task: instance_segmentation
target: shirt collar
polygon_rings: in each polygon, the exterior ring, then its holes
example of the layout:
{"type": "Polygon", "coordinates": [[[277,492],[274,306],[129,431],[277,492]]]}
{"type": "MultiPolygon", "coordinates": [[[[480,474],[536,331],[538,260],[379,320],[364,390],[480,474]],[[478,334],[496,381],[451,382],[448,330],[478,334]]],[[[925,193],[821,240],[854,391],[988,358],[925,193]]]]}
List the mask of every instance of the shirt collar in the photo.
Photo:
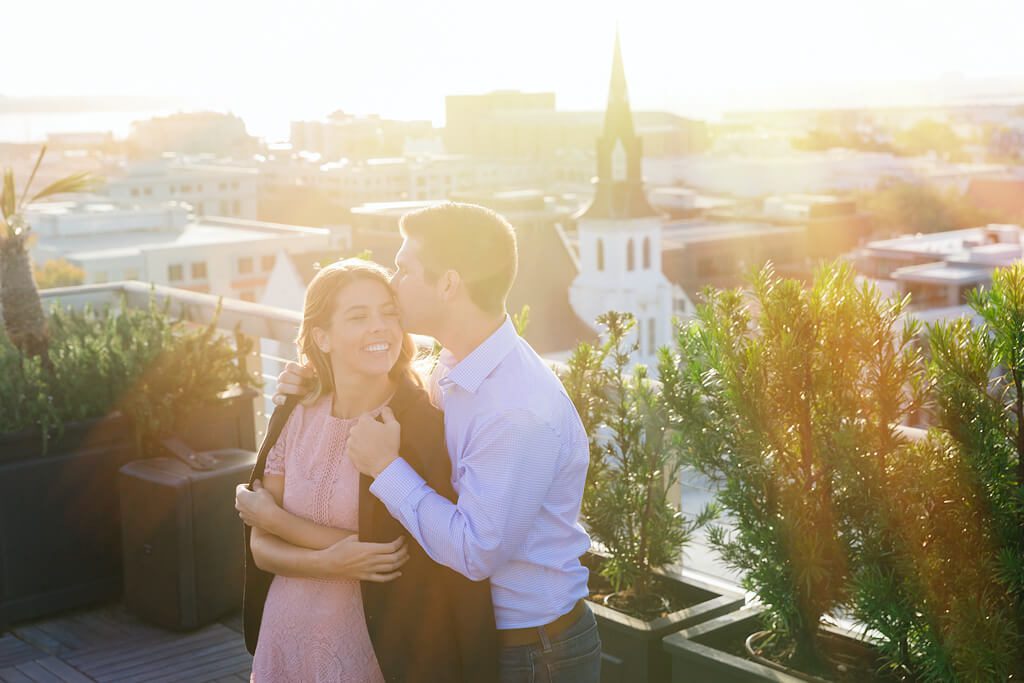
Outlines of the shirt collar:
{"type": "Polygon", "coordinates": [[[502,360],[510,353],[518,339],[518,335],[510,318],[506,316],[504,323],[489,337],[461,361],[457,363],[449,351],[442,350],[439,362],[451,369],[439,382],[439,386],[443,388],[454,384],[471,393],[475,393],[481,384],[495,369],[502,360]]]}

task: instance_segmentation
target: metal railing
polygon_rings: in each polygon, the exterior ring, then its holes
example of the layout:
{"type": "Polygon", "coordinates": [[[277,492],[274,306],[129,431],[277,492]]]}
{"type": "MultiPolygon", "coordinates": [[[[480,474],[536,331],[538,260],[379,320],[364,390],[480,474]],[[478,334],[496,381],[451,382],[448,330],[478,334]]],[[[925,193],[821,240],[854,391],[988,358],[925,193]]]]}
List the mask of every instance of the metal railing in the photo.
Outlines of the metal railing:
{"type": "Polygon", "coordinates": [[[264,436],[277,376],[286,361],[295,360],[294,341],[301,319],[299,312],[214,295],[132,281],[49,289],[41,292],[44,308],[56,303],[73,310],[115,308],[123,305],[135,309],[146,309],[152,300],[159,307],[169,304],[169,314],[186,322],[198,325],[208,325],[216,319],[216,328],[227,334],[238,334],[253,341],[253,352],[241,358],[244,367],[262,386],[259,394],[254,400],[255,443],[259,444],[264,436]]]}

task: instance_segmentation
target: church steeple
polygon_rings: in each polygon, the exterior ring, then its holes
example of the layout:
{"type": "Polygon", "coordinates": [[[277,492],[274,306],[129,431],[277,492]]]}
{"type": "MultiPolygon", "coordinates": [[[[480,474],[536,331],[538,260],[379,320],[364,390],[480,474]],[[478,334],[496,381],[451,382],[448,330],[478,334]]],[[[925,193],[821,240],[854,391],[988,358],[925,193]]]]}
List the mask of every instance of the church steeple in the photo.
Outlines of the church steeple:
{"type": "Polygon", "coordinates": [[[643,189],[642,174],[642,141],[635,133],[620,45],[619,33],[616,29],[612,69],[602,135],[597,141],[597,186],[593,202],[579,218],[612,219],[652,216],[659,215],[648,203],[643,189]],[[620,148],[625,156],[625,179],[615,177],[615,151],[620,148]]]}
{"type": "Polygon", "coordinates": [[[621,53],[620,40],[618,30],[616,30],[612,68],[607,106],[604,121],[603,138],[612,139],[619,137],[626,139],[631,139],[635,138],[632,115],[629,103],[627,86],[621,53]]]}

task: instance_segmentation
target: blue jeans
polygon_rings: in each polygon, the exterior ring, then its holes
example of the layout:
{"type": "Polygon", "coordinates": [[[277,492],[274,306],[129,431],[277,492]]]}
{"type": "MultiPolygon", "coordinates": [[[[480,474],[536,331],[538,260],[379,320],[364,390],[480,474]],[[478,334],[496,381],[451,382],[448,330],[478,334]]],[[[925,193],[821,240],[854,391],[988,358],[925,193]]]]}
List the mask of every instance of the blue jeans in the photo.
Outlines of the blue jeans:
{"type": "Polygon", "coordinates": [[[594,615],[588,606],[579,620],[553,639],[544,638],[540,644],[501,648],[499,655],[500,683],[598,683],[600,677],[601,655],[601,644],[594,615]]]}

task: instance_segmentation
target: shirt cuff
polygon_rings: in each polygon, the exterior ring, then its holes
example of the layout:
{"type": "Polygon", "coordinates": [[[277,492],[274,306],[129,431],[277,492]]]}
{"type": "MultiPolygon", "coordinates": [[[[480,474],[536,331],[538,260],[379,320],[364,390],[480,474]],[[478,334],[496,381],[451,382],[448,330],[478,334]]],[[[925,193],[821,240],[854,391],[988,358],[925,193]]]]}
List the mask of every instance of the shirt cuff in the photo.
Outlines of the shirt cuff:
{"type": "Polygon", "coordinates": [[[425,482],[419,474],[402,458],[397,458],[381,471],[369,487],[370,492],[383,502],[390,508],[399,508],[415,492],[425,486],[425,482]]]}

